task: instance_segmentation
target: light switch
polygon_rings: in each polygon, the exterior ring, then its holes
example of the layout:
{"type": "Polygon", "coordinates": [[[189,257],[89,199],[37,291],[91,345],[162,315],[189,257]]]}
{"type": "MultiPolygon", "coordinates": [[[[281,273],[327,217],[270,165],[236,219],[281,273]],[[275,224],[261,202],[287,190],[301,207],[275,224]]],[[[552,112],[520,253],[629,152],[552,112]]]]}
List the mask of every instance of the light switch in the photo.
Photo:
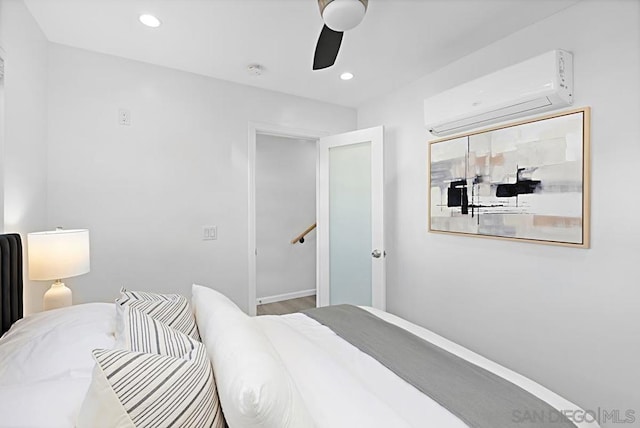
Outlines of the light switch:
{"type": "Polygon", "coordinates": [[[204,226],[203,229],[203,235],[202,239],[205,240],[217,240],[217,226],[204,226]]]}
{"type": "Polygon", "coordinates": [[[131,113],[129,110],[120,108],[118,111],[118,121],[120,125],[125,126],[131,126],[131,113]]]}

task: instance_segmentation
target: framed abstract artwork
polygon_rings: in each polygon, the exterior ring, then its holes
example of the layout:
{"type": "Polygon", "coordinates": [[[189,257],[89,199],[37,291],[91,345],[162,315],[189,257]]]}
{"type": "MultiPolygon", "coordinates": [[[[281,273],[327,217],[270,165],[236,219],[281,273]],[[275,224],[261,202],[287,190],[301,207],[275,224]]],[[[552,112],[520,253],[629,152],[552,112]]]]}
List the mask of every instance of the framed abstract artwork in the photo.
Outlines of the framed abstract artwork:
{"type": "Polygon", "coordinates": [[[429,232],[448,233],[585,248],[589,248],[590,107],[585,107],[462,135],[429,141],[429,232]]]}

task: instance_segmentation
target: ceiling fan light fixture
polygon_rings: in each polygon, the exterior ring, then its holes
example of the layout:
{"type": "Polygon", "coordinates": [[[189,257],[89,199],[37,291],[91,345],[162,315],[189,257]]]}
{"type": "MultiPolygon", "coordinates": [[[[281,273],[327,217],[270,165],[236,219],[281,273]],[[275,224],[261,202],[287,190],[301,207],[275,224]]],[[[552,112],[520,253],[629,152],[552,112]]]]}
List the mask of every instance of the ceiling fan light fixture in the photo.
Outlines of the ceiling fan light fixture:
{"type": "Polygon", "coordinates": [[[160,26],[161,25],[161,21],[156,17],[150,14],[143,14],[139,16],[139,21],[144,25],[152,28],[156,28],[160,26]]]}
{"type": "Polygon", "coordinates": [[[353,79],[354,75],[354,74],[349,72],[345,72],[340,75],[340,79],[346,81],[353,79]]]}
{"type": "Polygon", "coordinates": [[[321,70],[332,66],[335,64],[341,45],[344,33],[359,24],[362,20],[366,12],[368,4],[368,0],[317,0],[324,24],[317,42],[312,65],[312,70],[321,70]]]}
{"type": "Polygon", "coordinates": [[[363,19],[366,11],[365,1],[359,0],[333,0],[329,2],[321,0],[320,3],[322,17],[326,25],[331,29],[335,31],[344,32],[356,27],[363,19]]]}

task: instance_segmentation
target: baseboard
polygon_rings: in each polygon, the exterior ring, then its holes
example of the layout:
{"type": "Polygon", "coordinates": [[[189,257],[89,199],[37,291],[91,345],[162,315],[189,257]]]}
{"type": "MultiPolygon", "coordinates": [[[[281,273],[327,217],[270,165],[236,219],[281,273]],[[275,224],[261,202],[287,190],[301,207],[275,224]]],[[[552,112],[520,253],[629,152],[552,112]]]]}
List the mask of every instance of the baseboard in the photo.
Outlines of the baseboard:
{"type": "Polygon", "coordinates": [[[316,294],[316,289],[310,289],[288,293],[270,296],[259,298],[257,298],[257,305],[272,303],[286,300],[304,297],[310,296],[316,294]]]}

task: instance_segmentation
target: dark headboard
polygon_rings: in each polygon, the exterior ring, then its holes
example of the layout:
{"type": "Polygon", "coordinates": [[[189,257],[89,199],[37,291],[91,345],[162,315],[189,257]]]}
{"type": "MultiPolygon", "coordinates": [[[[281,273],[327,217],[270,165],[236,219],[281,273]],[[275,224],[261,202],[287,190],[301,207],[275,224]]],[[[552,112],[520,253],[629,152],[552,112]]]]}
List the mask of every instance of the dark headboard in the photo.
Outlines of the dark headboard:
{"type": "Polygon", "coordinates": [[[0,336],[10,328],[12,324],[23,317],[23,265],[22,244],[20,235],[16,234],[5,234],[0,236],[0,336]]]}

